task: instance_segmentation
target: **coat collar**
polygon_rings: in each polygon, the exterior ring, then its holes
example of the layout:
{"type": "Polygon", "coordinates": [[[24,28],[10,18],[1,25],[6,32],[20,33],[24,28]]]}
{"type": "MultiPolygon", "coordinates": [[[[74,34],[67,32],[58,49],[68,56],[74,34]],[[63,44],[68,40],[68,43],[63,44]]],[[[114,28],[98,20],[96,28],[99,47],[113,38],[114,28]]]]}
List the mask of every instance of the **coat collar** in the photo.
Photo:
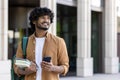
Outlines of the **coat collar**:
{"type": "MultiPolygon", "coordinates": [[[[30,37],[33,39],[35,39],[36,38],[35,33],[35,31],[30,37]]],[[[47,39],[50,33],[48,31],[45,36],[47,39]]]]}

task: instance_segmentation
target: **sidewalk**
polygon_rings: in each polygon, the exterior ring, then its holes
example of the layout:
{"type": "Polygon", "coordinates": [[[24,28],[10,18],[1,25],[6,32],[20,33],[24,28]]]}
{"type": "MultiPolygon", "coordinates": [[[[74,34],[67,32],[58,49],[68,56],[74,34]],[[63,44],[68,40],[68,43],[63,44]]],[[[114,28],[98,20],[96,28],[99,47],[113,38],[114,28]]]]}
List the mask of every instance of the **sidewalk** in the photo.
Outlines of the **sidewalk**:
{"type": "Polygon", "coordinates": [[[91,77],[61,77],[60,80],[120,80],[120,73],[118,74],[95,74],[91,77]]]}

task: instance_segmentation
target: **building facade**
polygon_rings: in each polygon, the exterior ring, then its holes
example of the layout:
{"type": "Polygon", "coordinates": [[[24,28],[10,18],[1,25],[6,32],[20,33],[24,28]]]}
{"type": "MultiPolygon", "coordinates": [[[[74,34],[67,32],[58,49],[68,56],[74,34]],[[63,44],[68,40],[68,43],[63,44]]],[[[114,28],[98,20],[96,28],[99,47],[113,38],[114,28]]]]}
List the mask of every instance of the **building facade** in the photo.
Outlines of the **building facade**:
{"type": "Polygon", "coordinates": [[[120,33],[119,26],[120,26],[119,19],[119,14],[118,14],[120,10],[117,4],[119,4],[119,0],[19,0],[21,1],[15,0],[0,0],[0,46],[1,44],[0,53],[0,78],[4,79],[5,80],[11,80],[10,69],[11,71],[11,59],[12,57],[15,53],[18,41],[19,41],[22,36],[29,36],[31,33],[29,28],[28,18],[29,12],[32,8],[41,6],[42,7],[47,7],[53,10],[55,14],[54,22],[51,27],[49,31],[50,32],[54,34],[64,38],[66,42],[70,59],[70,72],[68,72],[68,76],[72,75],[84,77],[89,76],[93,76],[93,74],[98,73],[106,73],[104,74],[111,73],[109,74],[119,73],[119,59],[120,55],[119,46],[120,41],[119,40],[119,31],[120,33]],[[1,69],[4,67],[6,69],[1,69]]]}

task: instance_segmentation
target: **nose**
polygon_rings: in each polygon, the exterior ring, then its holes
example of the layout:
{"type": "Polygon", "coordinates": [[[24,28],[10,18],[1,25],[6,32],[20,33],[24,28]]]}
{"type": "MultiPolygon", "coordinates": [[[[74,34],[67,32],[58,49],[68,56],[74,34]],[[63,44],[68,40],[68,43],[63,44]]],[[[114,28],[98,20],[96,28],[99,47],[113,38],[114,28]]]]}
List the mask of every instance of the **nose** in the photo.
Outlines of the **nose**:
{"type": "Polygon", "coordinates": [[[45,22],[49,22],[49,19],[45,18],[44,20],[45,22]]]}
{"type": "Polygon", "coordinates": [[[45,16],[44,19],[45,22],[49,22],[50,20],[49,16],[45,16]]]}

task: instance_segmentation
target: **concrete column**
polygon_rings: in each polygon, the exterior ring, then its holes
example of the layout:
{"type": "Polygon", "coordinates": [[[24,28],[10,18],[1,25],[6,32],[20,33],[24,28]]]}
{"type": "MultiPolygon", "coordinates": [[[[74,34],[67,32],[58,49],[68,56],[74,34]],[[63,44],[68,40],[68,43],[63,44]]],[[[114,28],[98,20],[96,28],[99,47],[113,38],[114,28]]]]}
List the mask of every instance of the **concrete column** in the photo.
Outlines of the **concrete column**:
{"type": "Polygon", "coordinates": [[[0,11],[0,19],[1,17],[0,22],[0,42],[1,46],[0,55],[1,53],[0,59],[5,60],[7,60],[8,56],[8,33],[7,35],[8,29],[8,5],[7,0],[3,0],[5,1],[1,1],[1,5],[0,6],[1,6],[0,11]]]}
{"type": "Polygon", "coordinates": [[[117,12],[116,0],[105,0],[105,73],[118,73],[119,69],[118,69],[119,67],[118,66],[119,60],[117,56],[117,16],[116,12],[117,12]]]}
{"type": "Polygon", "coordinates": [[[0,79],[7,80],[11,80],[11,71],[10,73],[11,67],[11,62],[12,61],[8,60],[8,0],[0,0],[0,47],[1,45],[0,50],[0,79]]]}
{"type": "Polygon", "coordinates": [[[52,24],[49,30],[49,32],[50,32],[56,35],[56,7],[57,3],[56,5],[56,0],[40,0],[40,6],[43,7],[47,7],[53,11],[54,13],[54,19],[52,24]]]}
{"type": "Polygon", "coordinates": [[[82,77],[88,76],[92,76],[93,74],[93,58],[91,58],[91,9],[90,2],[92,1],[88,0],[77,0],[77,45],[78,43],[77,48],[77,76],[84,76],[82,77]]]}
{"type": "MultiPolygon", "coordinates": [[[[2,15],[2,0],[0,0],[0,45],[2,45],[2,41],[1,38],[2,40],[1,35],[2,37],[1,33],[2,35],[2,29],[1,31],[2,27],[2,17],[1,19],[2,15]]],[[[0,60],[2,60],[2,48],[0,48],[0,60]]]]}

